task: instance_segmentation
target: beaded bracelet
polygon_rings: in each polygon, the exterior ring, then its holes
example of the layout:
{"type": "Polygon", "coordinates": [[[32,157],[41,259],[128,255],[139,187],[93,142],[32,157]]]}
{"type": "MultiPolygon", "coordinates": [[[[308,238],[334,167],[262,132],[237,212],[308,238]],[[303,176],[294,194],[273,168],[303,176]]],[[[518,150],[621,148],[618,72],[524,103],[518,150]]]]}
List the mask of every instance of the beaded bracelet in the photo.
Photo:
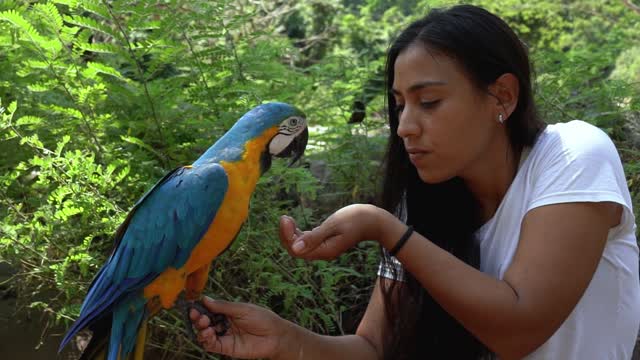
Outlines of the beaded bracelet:
{"type": "Polygon", "coordinates": [[[408,226],[407,230],[405,232],[393,248],[389,251],[389,255],[394,256],[398,253],[398,252],[403,246],[412,234],[414,230],[412,226],[408,226]]]}

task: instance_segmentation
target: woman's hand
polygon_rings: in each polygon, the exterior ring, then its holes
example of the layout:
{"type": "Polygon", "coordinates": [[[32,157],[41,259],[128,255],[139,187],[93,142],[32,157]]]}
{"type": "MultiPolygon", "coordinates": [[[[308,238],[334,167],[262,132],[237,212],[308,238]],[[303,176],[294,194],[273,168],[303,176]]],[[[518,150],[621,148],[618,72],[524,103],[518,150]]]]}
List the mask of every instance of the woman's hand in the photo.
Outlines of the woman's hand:
{"type": "Polygon", "coordinates": [[[282,216],[280,220],[280,239],[283,245],[292,256],[310,260],[320,259],[325,260],[334,259],[360,242],[366,240],[379,240],[385,222],[395,218],[386,211],[373,205],[355,204],[342,208],[334,213],[319,226],[310,231],[301,231],[297,228],[294,220],[287,216],[282,216]]]}
{"type": "Polygon", "coordinates": [[[205,297],[202,302],[209,311],[225,315],[230,323],[230,328],[224,336],[217,336],[215,327],[210,327],[211,320],[194,309],[190,310],[190,317],[194,326],[198,331],[198,342],[207,351],[221,354],[235,358],[249,359],[262,358],[273,358],[282,352],[291,350],[290,337],[291,324],[271,311],[255,305],[214,300],[205,297]]]}

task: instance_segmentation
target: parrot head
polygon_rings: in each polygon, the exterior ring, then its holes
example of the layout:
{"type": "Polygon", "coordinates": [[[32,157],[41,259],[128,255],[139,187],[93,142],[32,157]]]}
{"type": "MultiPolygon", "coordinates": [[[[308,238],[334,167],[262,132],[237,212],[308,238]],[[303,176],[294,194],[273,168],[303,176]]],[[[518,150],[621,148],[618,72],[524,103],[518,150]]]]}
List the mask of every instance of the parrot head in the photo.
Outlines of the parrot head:
{"type": "Polygon", "coordinates": [[[278,131],[268,144],[261,158],[261,169],[263,173],[270,168],[272,157],[285,158],[290,158],[289,166],[293,165],[304,153],[308,140],[308,131],[306,118],[303,112],[296,108],[290,105],[282,103],[269,103],[258,106],[257,110],[263,109],[269,113],[270,122],[278,127],[278,131]]]}
{"type": "Polygon", "coordinates": [[[308,131],[305,116],[301,114],[289,117],[280,123],[278,132],[268,145],[268,150],[271,155],[282,158],[288,157],[291,158],[289,165],[291,165],[297,161],[303,154],[308,140],[308,131]]]}
{"type": "Polygon", "coordinates": [[[303,154],[308,140],[307,122],[304,113],[295,107],[285,103],[273,102],[256,106],[241,117],[228,132],[211,147],[198,159],[192,164],[196,166],[211,161],[240,161],[243,157],[246,144],[257,139],[267,140],[260,143],[265,145],[260,151],[260,169],[262,174],[270,168],[272,157],[291,158],[289,166],[293,165],[303,154]],[[264,138],[265,134],[269,134],[270,138],[264,138]]]}

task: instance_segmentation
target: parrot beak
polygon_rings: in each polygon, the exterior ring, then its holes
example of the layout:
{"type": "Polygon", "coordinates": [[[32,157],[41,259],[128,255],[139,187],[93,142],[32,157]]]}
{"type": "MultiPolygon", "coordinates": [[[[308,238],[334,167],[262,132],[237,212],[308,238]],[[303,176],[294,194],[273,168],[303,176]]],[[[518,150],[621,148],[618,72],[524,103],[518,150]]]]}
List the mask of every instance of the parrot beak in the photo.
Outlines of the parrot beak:
{"type": "Polygon", "coordinates": [[[283,151],[276,155],[278,157],[290,157],[291,159],[288,165],[290,167],[300,159],[304,152],[308,141],[308,130],[306,127],[301,133],[294,138],[291,142],[283,151]]]}

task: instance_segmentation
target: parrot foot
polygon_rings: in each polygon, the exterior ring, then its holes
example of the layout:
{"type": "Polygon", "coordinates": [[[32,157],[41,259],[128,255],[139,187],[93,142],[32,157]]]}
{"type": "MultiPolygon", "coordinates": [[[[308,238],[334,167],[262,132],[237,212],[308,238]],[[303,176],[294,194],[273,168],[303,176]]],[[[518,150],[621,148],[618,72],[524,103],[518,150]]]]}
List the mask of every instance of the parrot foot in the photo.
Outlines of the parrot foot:
{"type": "Polygon", "coordinates": [[[197,343],[197,337],[192,325],[191,324],[191,320],[189,314],[191,309],[195,309],[202,315],[207,316],[210,320],[210,325],[214,330],[217,336],[225,336],[230,327],[227,317],[223,314],[210,312],[200,301],[191,301],[187,300],[181,295],[176,301],[175,306],[182,312],[187,330],[191,340],[197,343]]]}

